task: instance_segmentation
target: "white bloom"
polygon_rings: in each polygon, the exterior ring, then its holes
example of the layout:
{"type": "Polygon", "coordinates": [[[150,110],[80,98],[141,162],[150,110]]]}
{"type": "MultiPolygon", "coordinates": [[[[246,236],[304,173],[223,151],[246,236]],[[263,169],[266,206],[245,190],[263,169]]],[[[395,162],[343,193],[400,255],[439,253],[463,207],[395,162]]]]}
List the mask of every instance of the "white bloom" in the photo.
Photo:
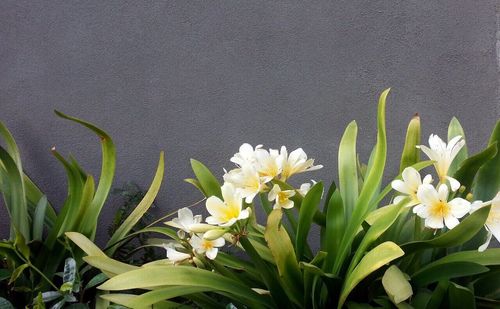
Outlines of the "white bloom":
{"type": "Polygon", "coordinates": [[[218,248],[223,246],[226,243],[223,237],[213,240],[208,240],[203,238],[196,235],[193,235],[189,241],[195,252],[199,254],[205,254],[206,257],[212,260],[216,258],[218,252],[218,248]]]}
{"type": "Polygon", "coordinates": [[[168,243],[170,244],[164,244],[163,246],[166,250],[167,259],[175,263],[177,263],[191,258],[191,255],[189,254],[177,251],[174,244],[172,243],[168,243]]]}
{"type": "Polygon", "coordinates": [[[293,200],[288,199],[296,194],[294,190],[284,190],[282,191],[279,185],[275,184],[272,189],[269,193],[268,196],[268,200],[271,201],[275,201],[274,207],[272,208],[277,209],[281,208],[288,209],[293,208],[294,204],[293,200]]]}
{"type": "Polygon", "coordinates": [[[257,149],[255,152],[255,157],[256,159],[255,166],[258,172],[259,176],[264,177],[268,177],[273,178],[277,176],[281,173],[282,169],[282,163],[283,161],[280,154],[278,150],[272,149],[268,151],[264,149],[257,149]]]}
{"type": "Polygon", "coordinates": [[[431,134],[429,138],[429,144],[430,148],[424,145],[417,146],[432,160],[435,161],[434,165],[439,176],[441,183],[443,183],[448,180],[453,191],[456,191],[460,187],[460,183],[455,179],[449,176],[447,176],[449,168],[454,159],[465,143],[461,136],[457,136],[451,139],[447,145],[438,135],[431,134]]]}
{"type": "Polygon", "coordinates": [[[230,226],[238,220],[245,219],[249,217],[249,209],[242,210],[242,199],[240,194],[235,189],[231,183],[225,183],[221,188],[223,200],[215,196],[209,197],[206,202],[206,207],[211,216],[206,218],[206,222],[210,224],[214,224],[226,227],[230,226]]]}
{"type": "Polygon", "coordinates": [[[193,215],[192,211],[188,208],[185,207],[178,210],[178,217],[173,219],[173,220],[166,222],[167,225],[177,228],[185,232],[189,233],[191,232],[190,227],[194,224],[199,224],[202,220],[202,216],[200,215],[193,216],[193,215]]]}
{"type": "Polygon", "coordinates": [[[282,167],[281,180],[286,181],[290,177],[295,174],[301,173],[303,172],[317,170],[323,167],[322,165],[318,165],[314,166],[314,159],[308,159],[306,154],[301,147],[291,152],[289,155],[285,146],[282,146],[280,155],[282,160],[282,167]]]}
{"type": "Polygon", "coordinates": [[[311,183],[305,183],[301,184],[300,188],[296,191],[298,191],[300,195],[304,196],[308,193],[312,186],[316,184],[317,182],[315,180],[311,180],[311,183]]]}
{"type": "MultiPolygon", "coordinates": [[[[494,199],[491,201],[491,205],[490,211],[487,219],[485,223],[486,230],[488,231],[487,241],[477,249],[480,251],[484,251],[488,246],[493,235],[500,242],[500,192],[498,192],[494,199]]],[[[488,205],[489,203],[482,203],[482,201],[475,201],[471,207],[471,213],[483,207],[488,205]]]]}
{"type": "Polygon", "coordinates": [[[448,202],[447,202],[449,191],[447,185],[443,184],[439,185],[438,192],[431,184],[423,184],[418,188],[417,197],[421,203],[413,208],[413,212],[417,214],[420,217],[425,219],[425,226],[431,228],[436,229],[443,228],[445,224],[450,230],[460,223],[459,222],[458,218],[461,218],[470,211],[471,205],[467,200],[460,198],[456,198],[448,202]]]}
{"type": "Polygon", "coordinates": [[[246,203],[251,203],[253,199],[258,193],[263,191],[267,188],[265,184],[273,178],[268,176],[261,177],[255,167],[251,165],[247,164],[240,168],[232,170],[226,173],[223,177],[225,182],[234,185],[240,193],[242,198],[245,198],[246,203]]]}
{"type": "Polygon", "coordinates": [[[239,151],[238,153],[234,154],[234,156],[229,160],[232,162],[236,164],[241,167],[242,166],[248,164],[254,164],[256,160],[256,151],[262,147],[262,145],[257,145],[254,150],[254,148],[250,145],[251,144],[245,143],[240,146],[239,151]]]}
{"type": "Polygon", "coordinates": [[[432,182],[432,175],[426,175],[423,180],[422,180],[420,175],[418,171],[412,167],[408,167],[403,170],[402,175],[402,180],[396,180],[392,181],[391,185],[393,189],[399,192],[404,194],[404,195],[396,196],[394,199],[394,203],[397,204],[406,196],[410,196],[411,200],[407,206],[408,207],[416,205],[420,203],[417,197],[417,192],[418,188],[422,183],[429,184],[432,182]]]}

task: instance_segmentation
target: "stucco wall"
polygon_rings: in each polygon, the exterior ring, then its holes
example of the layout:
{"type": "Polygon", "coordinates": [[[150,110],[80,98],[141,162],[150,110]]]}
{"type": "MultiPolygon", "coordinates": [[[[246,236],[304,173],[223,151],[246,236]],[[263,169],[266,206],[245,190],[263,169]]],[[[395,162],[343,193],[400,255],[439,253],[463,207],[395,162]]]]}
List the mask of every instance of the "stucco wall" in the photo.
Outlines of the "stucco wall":
{"type": "MultiPolygon", "coordinates": [[[[14,134],[21,148],[25,169],[47,194],[54,205],[61,205],[66,194],[64,171],[49,151],[53,145],[63,154],[73,153],[92,174],[98,176],[100,160],[98,140],[84,129],[54,116],[53,108],[93,122],[111,134],[117,146],[118,157],[115,187],[131,180],[146,189],[152,178],[160,150],[166,150],[166,176],[154,214],[159,215],[197,200],[201,197],[184,179],[191,176],[188,158],[200,159],[221,176],[223,167],[231,168],[228,160],[242,142],[261,143],[269,147],[301,147],[326,168],[300,179],[330,180],[336,173],[337,146],[346,124],[356,118],[360,127],[358,149],[365,161],[375,139],[375,113],[378,94],[387,87],[392,87],[387,114],[389,147],[387,175],[395,174],[408,120],[416,111],[421,115],[425,138],[432,132],[445,136],[447,123],[455,114],[466,129],[469,147],[474,152],[484,145],[499,114],[498,23],[496,1],[318,1],[313,4],[261,1],[192,2],[184,1],[147,2],[118,2],[84,1],[80,2],[0,1],[0,118],[14,134]]],[[[101,239],[118,200],[112,199],[104,211],[100,228],[101,239]]],[[[7,218],[3,207],[0,211],[0,238],[7,237],[7,218]]]]}

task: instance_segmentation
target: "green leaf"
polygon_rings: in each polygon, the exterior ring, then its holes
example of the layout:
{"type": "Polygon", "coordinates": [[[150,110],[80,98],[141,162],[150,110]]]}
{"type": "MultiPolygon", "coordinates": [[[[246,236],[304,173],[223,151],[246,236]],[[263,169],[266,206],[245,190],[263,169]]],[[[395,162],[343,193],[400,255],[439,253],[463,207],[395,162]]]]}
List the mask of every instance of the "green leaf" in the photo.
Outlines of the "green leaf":
{"type": "Polygon", "coordinates": [[[454,228],[435,238],[428,240],[410,242],[402,245],[402,249],[408,254],[415,251],[430,248],[447,248],[461,245],[470,239],[481,230],[489,214],[490,206],[486,206],[481,208],[468,216],[454,228]]]}
{"type": "Polygon", "coordinates": [[[338,274],[344,261],[348,254],[349,249],[366,215],[370,208],[372,199],[378,190],[381,182],[385,165],[387,148],[385,121],[385,111],[386,99],[390,89],[386,89],[381,95],[379,101],[377,117],[377,141],[373,158],[373,165],[370,169],[366,178],[354,211],[346,229],[341,244],[338,256],[334,264],[333,273],[338,274]]]}
{"type": "Polygon", "coordinates": [[[392,265],[387,269],[382,278],[382,283],[385,290],[392,302],[396,305],[406,300],[412,296],[413,292],[412,287],[408,280],[408,276],[399,269],[396,265],[392,265]]]}
{"type": "Polygon", "coordinates": [[[102,152],[102,162],[101,173],[98,186],[92,203],[88,212],[89,216],[85,218],[85,222],[84,227],[88,228],[88,230],[84,231],[84,234],[89,235],[91,239],[94,239],[99,216],[102,208],[111,188],[114,176],[116,161],[116,150],[113,141],[107,133],[92,124],[74,117],[69,116],[57,111],[54,112],[60,117],[80,124],[86,127],[95,133],[99,138],[101,142],[102,152]]]}
{"type": "Polygon", "coordinates": [[[148,306],[152,305],[166,299],[173,299],[173,298],[191,294],[203,292],[213,291],[215,289],[213,287],[203,286],[167,286],[169,287],[162,288],[152,291],[145,293],[134,298],[130,301],[124,304],[127,306],[132,308],[136,308],[148,306]]]}
{"type": "Polygon", "coordinates": [[[379,245],[367,253],[361,260],[351,273],[347,275],[342,288],[338,305],[339,309],[342,307],[348,296],[355,287],[360,282],[369,275],[381,267],[390,262],[404,255],[405,253],[399,246],[392,242],[387,241],[379,245]]]}
{"type": "Polygon", "coordinates": [[[267,297],[261,296],[246,286],[237,281],[225,277],[213,272],[187,266],[157,266],[155,267],[138,269],[121,274],[109,280],[99,287],[99,289],[112,291],[121,290],[147,288],[155,289],[166,285],[173,286],[196,287],[204,287],[211,288],[218,293],[226,293],[234,297],[238,297],[240,302],[253,306],[258,305],[268,307],[271,305],[267,297]]]}
{"type": "Polygon", "coordinates": [[[10,285],[13,283],[20,277],[24,270],[28,268],[30,266],[27,264],[22,264],[13,271],[10,279],[8,284],[10,285]]]}
{"type": "Polygon", "coordinates": [[[474,295],[481,296],[486,298],[495,299],[500,299],[500,271],[490,271],[489,273],[482,276],[480,278],[473,282],[474,295]]]}
{"type": "Polygon", "coordinates": [[[35,209],[35,212],[33,218],[33,240],[37,240],[40,241],[42,240],[43,232],[43,226],[45,219],[46,210],[48,205],[46,196],[44,195],[39,201],[35,209]]]}
{"type": "Polygon", "coordinates": [[[428,267],[423,271],[419,271],[415,273],[412,277],[412,281],[415,285],[420,286],[426,286],[431,283],[437,282],[443,280],[448,280],[452,278],[455,278],[473,275],[481,273],[488,272],[489,270],[488,268],[479,264],[471,262],[448,262],[450,263],[443,264],[436,266],[428,267]]]}
{"type": "MultiPolygon", "coordinates": [[[[453,117],[449,124],[448,131],[448,142],[453,138],[457,136],[461,136],[465,142],[465,134],[463,129],[460,123],[456,117],[453,117]]],[[[463,161],[468,158],[467,144],[465,144],[455,157],[449,168],[448,173],[449,175],[453,175],[463,161]]]]}
{"type": "Polygon", "coordinates": [[[420,151],[415,146],[420,145],[421,133],[420,117],[416,114],[410,121],[407,129],[404,148],[402,152],[399,173],[401,173],[407,167],[414,165],[420,161],[420,151]]]}
{"type": "Polygon", "coordinates": [[[203,189],[200,183],[197,179],[189,178],[185,179],[184,180],[184,181],[192,185],[198,189],[205,197],[206,195],[206,194],[203,189]]]}
{"type": "Polygon", "coordinates": [[[92,266],[99,269],[109,277],[113,277],[119,274],[138,269],[138,267],[121,262],[113,259],[106,256],[87,256],[82,259],[92,266]]]}
{"type": "Polygon", "coordinates": [[[159,161],[156,173],[149,189],[141,201],[127,218],[118,228],[108,241],[107,245],[108,249],[106,251],[111,257],[119,246],[115,246],[122,239],[127,235],[134,226],[149,209],[153,203],[158,193],[163,179],[164,171],[164,154],[165,153],[161,152],[159,161]]]}
{"type": "Polygon", "coordinates": [[[0,309],[15,309],[15,307],[6,299],[2,297],[0,297],[0,309]]]}
{"type": "Polygon", "coordinates": [[[302,278],[302,274],[300,270],[292,243],[287,233],[281,223],[281,219],[283,213],[281,209],[274,209],[268,217],[267,226],[265,232],[265,239],[276,263],[277,268],[288,296],[298,304],[302,303],[303,297],[303,293],[302,289],[303,285],[302,278]]]}
{"type": "MultiPolygon", "coordinates": [[[[500,152],[497,152],[494,158],[489,161],[480,168],[477,175],[477,180],[473,191],[474,193],[474,198],[476,199],[485,201],[493,199],[497,193],[500,189],[500,152]]],[[[488,145],[490,146],[496,143],[496,145],[500,147],[500,121],[497,121],[496,125],[490,138],[488,145]]]]}
{"type": "Polygon", "coordinates": [[[454,174],[454,178],[458,180],[462,186],[463,186],[467,189],[461,194],[464,196],[469,192],[472,186],[473,181],[479,169],[493,158],[497,153],[497,144],[495,143],[490,146],[481,152],[463,161],[456,173],[454,174]]]}
{"type": "MultiPolygon", "coordinates": [[[[41,191],[26,174],[23,174],[23,180],[25,187],[25,193],[28,204],[31,210],[35,208],[37,204],[44,195],[41,191]]],[[[44,219],[45,224],[50,231],[53,225],[56,220],[56,213],[50,202],[47,202],[47,207],[44,219]]]]}
{"type": "Polygon", "coordinates": [[[328,209],[326,215],[326,224],[323,243],[324,245],[324,249],[328,254],[328,258],[325,262],[324,269],[331,272],[336,259],[345,225],[344,208],[342,198],[340,194],[339,190],[335,190],[330,199],[328,209]]]}
{"type": "Polygon", "coordinates": [[[299,213],[299,218],[297,227],[297,231],[295,245],[296,253],[299,260],[301,260],[304,254],[305,250],[307,246],[307,237],[309,233],[313,219],[314,215],[318,209],[323,191],[323,185],[320,181],[311,188],[304,198],[301,205],[299,213]]]}
{"type": "Polygon", "coordinates": [[[349,218],[354,210],[358,197],[358,180],[356,156],[356,148],[357,126],[356,122],[352,121],[347,127],[344,133],[339,146],[338,161],[339,185],[340,194],[344,203],[344,206],[346,217],[349,218]]]}
{"type": "Polygon", "coordinates": [[[85,287],[87,290],[96,286],[102,283],[108,279],[108,275],[107,277],[106,274],[102,273],[99,273],[91,279],[89,280],[85,287]]]}
{"type": "MultiPolygon", "coordinates": [[[[12,226],[23,235],[26,240],[30,241],[30,228],[29,217],[24,189],[24,184],[22,176],[15,161],[3,147],[0,147],[0,161],[3,165],[5,173],[4,177],[8,180],[2,184],[6,187],[2,189],[4,196],[4,201],[11,219],[12,226]]],[[[11,233],[15,232],[11,227],[11,233]]]]}
{"type": "Polygon", "coordinates": [[[64,267],[63,278],[63,283],[70,283],[72,286],[74,282],[76,274],[76,263],[74,259],[72,258],[67,258],[65,261],[64,267]]]}
{"type": "Polygon", "coordinates": [[[452,282],[451,282],[448,290],[449,296],[449,302],[450,308],[465,308],[476,309],[476,303],[474,293],[469,289],[452,282]]]}
{"type": "Polygon", "coordinates": [[[205,197],[216,196],[222,199],[222,195],[220,187],[220,184],[215,176],[211,172],[207,167],[200,162],[194,159],[191,159],[191,166],[194,173],[205,194],[205,197]]]}
{"type": "Polygon", "coordinates": [[[27,246],[26,241],[26,240],[23,235],[16,230],[16,236],[14,244],[14,246],[19,253],[21,253],[21,254],[25,260],[30,260],[30,248],[27,246]]]}
{"type": "MultiPolygon", "coordinates": [[[[131,294],[119,294],[105,294],[100,296],[100,298],[114,303],[119,305],[113,305],[106,308],[110,309],[124,309],[127,304],[133,301],[139,296],[131,294]]],[[[162,301],[152,306],[153,309],[164,309],[168,308],[177,309],[187,309],[192,307],[188,306],[170,301],[162,301]]],[[[146,306],[140,306],[139,308],[149,308],[146,306]]],[[[99,309],[100,307],[95,306],[99,309]]]]}

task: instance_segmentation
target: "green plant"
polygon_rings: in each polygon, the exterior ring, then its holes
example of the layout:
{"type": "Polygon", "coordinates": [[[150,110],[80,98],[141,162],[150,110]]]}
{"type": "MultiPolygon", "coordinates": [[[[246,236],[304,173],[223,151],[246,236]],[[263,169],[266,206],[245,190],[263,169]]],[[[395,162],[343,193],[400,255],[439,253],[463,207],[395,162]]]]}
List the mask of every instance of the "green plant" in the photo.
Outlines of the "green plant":
{"type": "Polygon", "coordinates": [[[168,237],[163,244],[168,257],[139,267],[122,263],[109,257],[81,233],[67,233],[68,237],[86,252],[84,260],[111,278],[98,287],[110,293],[100,296],[114,303],[134,308],[151,306],[160,308],[181,307],[194,304],[203,308],[263,308],[267,307],[290,308],[391,308],[500,307],[499,281],[500,249],[486,249],[491,233],[499,239],[500,193],[500,157],[496,148],[500,137],[500,121],[495,127],[487,148],[475,155],[468,156],[463,130],[456,118],[451,121],[448,131],[448,144],[433,134],[429,139],[430,147],[420,145],[420,119],[414,116],[409,125],[400,164],[400,172],[390,184],[382,185],[387,153],[385,121],[386,90],[381,95],[378,106],[377,140],[367,164],[360,164],[356,153],[357,123],[352,121],[347,127],[340,142],[338,157],[338,180],[325,190],[322,182],[303,185],[298,189],[289,183],[290,176],[319,168],[300,148],[289,154],[283,146],[281,150],[268,150],[244,144],[230,160],[238,166],[224,174],[224,185],[200,162],[191,160],[195,179],[187,179],[207,197],[206,206],[210,216],[204,220],[187,208],[180,209],[177,217],[168,222],[168,226],[150,227],[138,232],[157,232],[168,237]],[[432,165],[436,168],[438,185],[434,188],[430,175],[421,179],[419,171],[432,165]],[[308,240],[315,231],[320,232],[320,249],[314,251],[308,240]],[[258,203],[267,215],[266,224],[260,224],[255,214],[258,203]],[[420,161],[420,150],[430,157],[429,161],[420,161]],[[132,289],[140,293],[120,292],[132,289]]]}
{"type": "MultiPolygon", "coordinates": [[[[115,170],[115,147],[109,135],[92,124],[56,111],[59,117],[78,123],[94,132],[100,140],[102,148],[102,164],[100,177],[96,187],[93,176],[84,171],[73,157],[65,158],[53,148],[52,153],[62,164],[67,174],[68,188],[67,198],[58,213],[41,191],[25,173],[22,167],[19,150],[11,134],[4,125],[0,122],[0,134],[4,139],[6,148],[0,147],[0,188],[10,220],[10,239],[0,241],[1,268],[0,273],[0,302],[3,308],[32,306],[40,309],[50,304],[51,308],[60,308],[70,303],[85,306],[91,301],[95,287],[105,279],[102,274],[97,274],[84,264],[82,258],[83,252],[65,239],[64,233],[70,231],[78,232],[93,240],[95,236],[100,214],[111,188],[115,170]]],[[[121,245],[123,240],[130,238],[129,234],[136,224],[150,207],[156,195],[163,176],[164,161],[162,152],[157,170],[152,186],[138,205],[111,235],[106,253],[112,256],[121,245]]]]}

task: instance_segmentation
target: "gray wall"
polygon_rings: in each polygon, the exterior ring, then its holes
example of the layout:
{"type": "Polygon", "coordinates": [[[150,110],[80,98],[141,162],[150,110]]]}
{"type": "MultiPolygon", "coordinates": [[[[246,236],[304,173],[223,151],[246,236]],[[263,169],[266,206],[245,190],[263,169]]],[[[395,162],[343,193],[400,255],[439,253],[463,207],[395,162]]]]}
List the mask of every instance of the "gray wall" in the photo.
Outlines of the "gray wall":
{"type": "MultiPolygon", "coordinates": [[[[222,167],[231,168],[228,160],[242,142],[262,143],[269,147],[301,147],[326,168],[301,179],[329,180],[336,172],[337,146],[344,128],[350,120],[357,119],[360,129],[358,148],[363,157],[367,156],[375,140],[375,113],[378,94],[386,87],[392,87],[387,115],[389,144],[388,175],[395,175],[408,119],[416,112],[422,116],[425,137],[432,132],[445,136],[448,121],[456,114],[466,129],[470,149],[477,151],[482,147],[499,115],[498,22],[496,1],[326,1],[307,4],[267,1],[188,2],[184,1],[146,2],[111,2],[91,1],[71,2],[1,1],[0,9],[0,118],[13,132],[21,149],[26,170],[41,187],[55,205],[61,205],[66,193],[64,171],[48,151],[54,144],[62,154],[72,153],[97,177],[100,161],[98,140],[92,134],[72,123],[56,118],[51,110],[57,109],[98,124],[114,137],[118,153],[116,187],[132,180],[146,189],[152,178],[160,150],[166,150],[166,176],[155,213],[159,215],[198,200],[201,196],[182,179],[190,177],[189,157],[198,158],[222,176],[222,167]]],[[[100,237],[119,201],[114,199],[105,207],[100,237]]],[[[0,213],[0,238],[8,236],[4,209],[0,213]]]]}

